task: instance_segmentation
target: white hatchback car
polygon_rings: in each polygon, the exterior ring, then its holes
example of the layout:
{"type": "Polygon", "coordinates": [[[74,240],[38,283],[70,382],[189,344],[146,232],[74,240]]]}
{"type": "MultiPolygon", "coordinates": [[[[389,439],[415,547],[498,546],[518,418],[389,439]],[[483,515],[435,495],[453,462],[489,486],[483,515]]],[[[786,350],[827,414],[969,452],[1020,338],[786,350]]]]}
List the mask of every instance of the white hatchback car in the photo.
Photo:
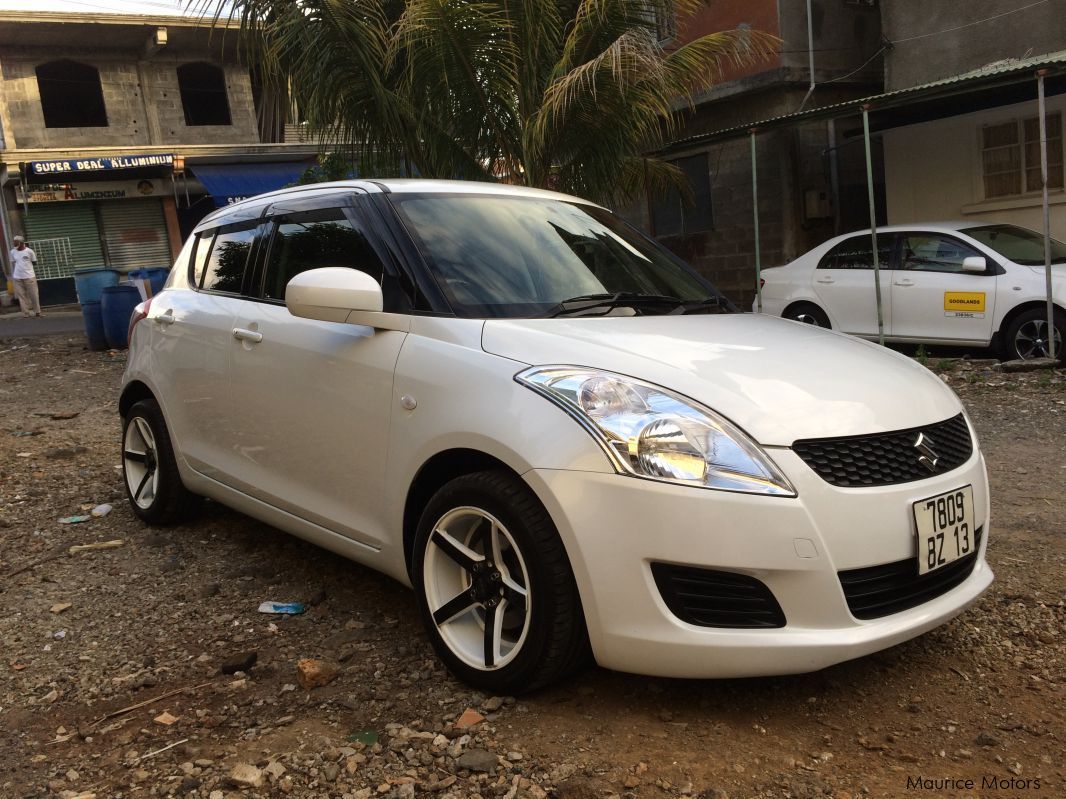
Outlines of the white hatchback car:
{"type": "MultiPolygon", "coordinates": [[[[960,222],[883,227],[878,233],[883,324],[886,340],[967,346],[992,346],[1005,357],[1026,359],[1049,356],[1043,235],[1014,225],[960,222]]],[[[878,337],[871,234],[869,230],[835,237],[787,265],[763,270],[763,312],[870,338],[878,337]]],[[[1066,244],[1052,240],[1055,352],[1066,360],[1061,344],[1066,338],[1066,244]]]]}
{"type": "Polygon", "coordinates": [[[163,291],[136,310],[120,405],[125,483],[133,510],[151,525],[181,520],[204,495],[413,585],[431,643],[456,676],[484,689],[515,694],[561,678],[591,655],[606,668],[676,677],[730,677],[805,672],[882,649],[939,626],[974,602],[994,577],[985,560],[990,502],[983,458],[962,405],[941,380],[908,359],[854,338],[764,316],[737,313],[691,268],[598,206],[563,195],[491,184],[420,181],[354,181],[283,190],[236,204],[205,218],[186,244],[163,291]]]}

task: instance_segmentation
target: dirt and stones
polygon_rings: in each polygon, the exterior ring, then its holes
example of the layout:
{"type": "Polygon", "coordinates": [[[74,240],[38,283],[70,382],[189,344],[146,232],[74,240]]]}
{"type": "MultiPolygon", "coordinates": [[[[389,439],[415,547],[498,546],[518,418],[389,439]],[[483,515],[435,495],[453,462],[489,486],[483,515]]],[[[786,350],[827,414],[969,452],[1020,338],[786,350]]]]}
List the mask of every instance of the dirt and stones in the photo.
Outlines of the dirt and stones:
{"type": "Polygon", "coordinates": [[[1048,797],[1065,795],[1063,671],[1066,569],[1066,373],[1004,374],[985,362],[931,362],[963,399],[980,434],[993,486],[993,524],[989,554],[998,581],[973,609],[929,635],[882,653],[810,675],[760,680],[670,681],[590,669],[563,685],[519,699],[481,695],[445,673],[421,632],[412,593],[381,576],[209,502],[197,522],[169,530],[149,530],[132,517],[120,486],[116,402],[123,355],[84,351],[80,340],[52,339],[0,341],[0,673],[0,797],[167,797],[226,799],[240,796],[353,797],[706,797],[1048,797]],[[337,665],[336,679],[310,691],[299,686],[298,662],[304,657],[337,665]],[[285,618],[256,612],[262,600],[303,601],[308,611],[285,618]],[[62,526],[57,519],[85,514],[104,502],[115,506],[108,515],[62,526]],[[71,546],[116,540],[120,547],[69,552],[71,546]]]}

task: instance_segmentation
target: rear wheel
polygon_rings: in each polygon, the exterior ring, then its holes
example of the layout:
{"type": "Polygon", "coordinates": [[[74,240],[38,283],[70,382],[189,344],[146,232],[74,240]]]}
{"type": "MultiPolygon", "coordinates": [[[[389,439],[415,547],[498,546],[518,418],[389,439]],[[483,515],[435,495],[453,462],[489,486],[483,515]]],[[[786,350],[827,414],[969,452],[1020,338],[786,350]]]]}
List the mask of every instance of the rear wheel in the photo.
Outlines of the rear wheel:
{"type": "MultiPolygon", "coordinates": [[[[1050,357],[1050,344],[1046,310],[1042,308],[1033,308],[1019,314],[1011,323],[1003,341],[1006,358],[1026,360],[1050,357]]],[[[1063,351],[1063,342],[1066,331],[1066,313],[1055,308],[1054,317],[1054,344],[1056,357],[1066,362],[1066,355],[1063,351]]]]}
{"type": "Polygon", "coordinates": [[[462,476],[446,484],[431,499],[422,516],[416,536],[412,576],[417,591],[421,614],[431,641],[439,656],[457,677],[476,687],[496,693],[516,694],[530,691],[564,677],[584,663],[588,653],[587,633],[576,585],[563,545],[548,514],[526,485],[518,478],[506,472],[489,471],[462,476]]]}
{"type": "Polygon", "coordinates": [[[123,420],[122,463],[125,487],[132,510],[142,520],[153,525],[167,525],[179,522],[189,517],[199,508],[202,498],[189,492],[181,481],[167,427],[157,402],[153,399],[144,399],[133,405],[123,420]]]}
{"type": "Polygon", "coordinates": [[[831,328],[831,323],[826,313],[815,304],[807,302],[796,303],[788,307],[782,315],[785,318],[828,329],[831,328]]]}

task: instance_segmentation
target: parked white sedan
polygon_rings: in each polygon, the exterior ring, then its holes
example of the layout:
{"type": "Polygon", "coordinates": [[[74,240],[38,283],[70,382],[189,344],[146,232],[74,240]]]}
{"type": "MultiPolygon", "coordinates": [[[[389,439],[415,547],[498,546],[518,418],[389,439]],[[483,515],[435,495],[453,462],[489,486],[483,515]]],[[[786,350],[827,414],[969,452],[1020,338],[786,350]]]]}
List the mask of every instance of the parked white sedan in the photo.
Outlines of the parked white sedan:
{"type": "MultiPolygon", "coordinates": [[[[1005,357],[1028,359],[1049,355],[1043,235],[1014,225],[956,222],[879,228],[878,241],[884,336],[890,341],[995,347],[1005,357]]],[[[762,271],[763,312],[870,338],[878,337],[871,234],[869,230],[835,237],[787,265],[762,271]]],[[[1066,328],[1066,244],[1052,240],[1053,286],[1056,355],[1066,358],[1061,345],[1066,328]]]]}
{"type": "Polygon", "coordinates": [[[444,662],[460,678],[496,694],[528,691],[571,673],[590,654],[609,668],[676,677],[732,677],[809,671],[892,646],[944,623],[977,599],[993,579],[986,558],[990,505],[984,460],[960,401],[942,381],[908,358],[849,337],[772,318],[737,313],[697,273],[602,208],[564,195],[490,184],[421,181],[355,181],[290,189],[235,204],[200,222],[174,267],[166,287],[135,313],[121,399],[123,473],[131,508],[150,525],[186,519],[206,496],[413,585],[428,637],[444,662]]]}

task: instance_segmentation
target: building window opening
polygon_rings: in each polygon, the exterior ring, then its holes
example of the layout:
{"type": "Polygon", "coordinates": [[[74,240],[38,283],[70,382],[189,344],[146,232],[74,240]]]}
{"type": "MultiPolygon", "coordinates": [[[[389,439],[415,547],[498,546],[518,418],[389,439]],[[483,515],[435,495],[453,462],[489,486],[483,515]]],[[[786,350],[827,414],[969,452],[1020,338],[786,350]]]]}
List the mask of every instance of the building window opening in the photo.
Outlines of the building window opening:
{"type": "Polygon", "coordinates": [[[35,69],[45,126],[51,128],[107,127],[108,122],[98,70],[93,66],[68,60],[58,60],[39,65],[35,69]]]}
{"type": "MultiPolygon", "coordinates": [[[[1013,196],[1042,191],[1042,177],[1040,154],[1039,117],[1020,120],[1012,120],[985,126],[981,129],[982,171],[985,199],[1013,196]]],[[[1064,187],[1062,115],[1056,112],[1046,115],[1048,166],[1048,188],[1054,190],[1064,187]]]]}
{"type": "Polygon", "coordinates": [[[177,67],[178,84],[187,126],[231,125],[231,118],[227,95],[224,71],[220,67],[206,63],[190,63],[177,67]]]}
{"type": "Polygon", "coordinates": [[[690,190],[690,197],[684,194],[675,187],[671,187],[666,192],[651,196],[650,213],[656,237],[683,235],[713,230],[708,154],[704,152],[696,155],[671,161],[680,170],[690,190]]]}

